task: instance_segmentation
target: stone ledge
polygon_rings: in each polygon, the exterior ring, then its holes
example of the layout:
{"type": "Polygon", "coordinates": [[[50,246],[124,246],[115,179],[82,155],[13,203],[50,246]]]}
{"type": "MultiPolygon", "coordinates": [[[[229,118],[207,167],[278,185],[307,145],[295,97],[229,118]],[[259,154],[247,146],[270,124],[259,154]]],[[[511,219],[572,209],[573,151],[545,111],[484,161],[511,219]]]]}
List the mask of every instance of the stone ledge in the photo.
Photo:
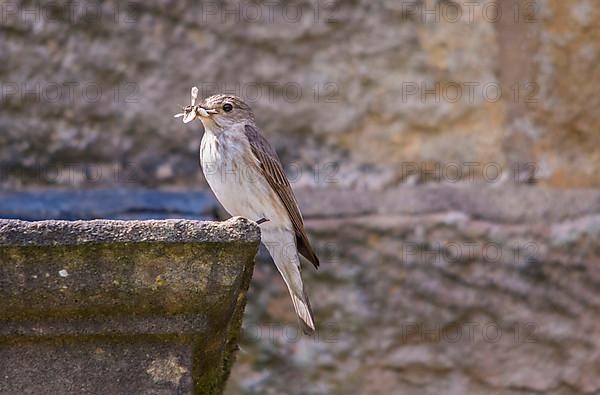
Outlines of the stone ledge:
{"type": "Polygon", "coordinates": [[[148,221],[53,221],[27,222],[15,220],[0,220],[0,330],[0,359],[13,362],[0,365],[0,394],[48,391],[66,394],[81,388],[88,393],[208,393],[220,393],[230,370],[255,257],[260,241],[260,231],[257,225],[243,218],[234,218],[221,223],[180,220],[148,221]],[[99,385],[104,382],[110,383],[106,389],[99,385]]]}
{"type": "Polygon", "coordinates": [[[17,246],[63,246],[114,243],[145,243],[149,242],[168,243],[254,243],[261,238],[258,227],[245,218],[237,217],[224,222],[208,222],[188,220],[156,220],[134,221],[104,220],[80,221],[68,221],[52,220],[31,222],[16,220],[0,220],[0,247],[17,246]]]}

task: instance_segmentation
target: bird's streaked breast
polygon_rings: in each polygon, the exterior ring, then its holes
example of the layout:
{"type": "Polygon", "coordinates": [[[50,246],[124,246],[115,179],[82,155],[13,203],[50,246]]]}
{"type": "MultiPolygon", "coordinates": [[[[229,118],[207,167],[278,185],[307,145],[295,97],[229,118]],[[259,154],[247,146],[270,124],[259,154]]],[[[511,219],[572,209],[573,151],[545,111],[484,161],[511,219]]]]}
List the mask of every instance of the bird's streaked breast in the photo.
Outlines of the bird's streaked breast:
{"type": "Polygon", "coordinates": [[[288,213],[278,197],[262,174],[255,157],[252,153],[248,142],[243,135],[223,133],[217,135],[207,129],[202,140],[200,153],[203,172],[208,183],[218,200],[229,213],[234,216],[243,216],[254,221],[264,217],[270,221],[260,226],[264,228],[292,228],[288,213]]]}

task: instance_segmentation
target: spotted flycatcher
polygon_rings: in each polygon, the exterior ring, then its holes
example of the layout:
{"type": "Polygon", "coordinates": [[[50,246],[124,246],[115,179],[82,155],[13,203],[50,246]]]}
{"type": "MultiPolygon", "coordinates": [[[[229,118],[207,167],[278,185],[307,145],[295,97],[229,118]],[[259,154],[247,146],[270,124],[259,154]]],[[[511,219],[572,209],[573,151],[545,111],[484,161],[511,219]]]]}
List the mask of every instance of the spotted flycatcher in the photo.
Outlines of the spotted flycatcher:
{"type": "Polygon", "coordinates": [[[228,213],[234,216],[242,216],[261,224],[261,240],[269,252],[289,291],[296,312],[305,333],[312,333],[315,329],[313,314],[302,280],[299,253],[317,268],[320,262],[309,242],[295,196],[276,153],[255,124],[255,118],[249,106],[240,98],[229,95],[213,95],[196,106],[198,90],[195,86],[192,90],[192,104],[184,108],[184,113],[175,116],[183,118],[185,124],[199,118],[205,129],[201,144],[200,155],[203,172],[209,185],[219,201],[228,213]]]}

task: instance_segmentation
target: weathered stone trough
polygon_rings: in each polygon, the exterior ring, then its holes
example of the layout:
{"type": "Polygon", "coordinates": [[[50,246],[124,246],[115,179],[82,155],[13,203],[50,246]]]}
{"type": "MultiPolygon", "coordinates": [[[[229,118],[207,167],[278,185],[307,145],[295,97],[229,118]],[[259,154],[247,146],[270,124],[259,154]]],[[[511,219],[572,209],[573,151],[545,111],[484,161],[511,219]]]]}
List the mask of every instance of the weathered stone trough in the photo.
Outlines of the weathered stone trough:
{"type": "Polygon", "coordinates": [[[29,222],[14,220],[0,220],[0,394],[30,393],[179,394],[212,394],[221,392],[232,364],[255,255],[259,247],[260,231],[255,224],[241,217],[220,223],[182,220],[138,221],[51,221],[29,222]]]}

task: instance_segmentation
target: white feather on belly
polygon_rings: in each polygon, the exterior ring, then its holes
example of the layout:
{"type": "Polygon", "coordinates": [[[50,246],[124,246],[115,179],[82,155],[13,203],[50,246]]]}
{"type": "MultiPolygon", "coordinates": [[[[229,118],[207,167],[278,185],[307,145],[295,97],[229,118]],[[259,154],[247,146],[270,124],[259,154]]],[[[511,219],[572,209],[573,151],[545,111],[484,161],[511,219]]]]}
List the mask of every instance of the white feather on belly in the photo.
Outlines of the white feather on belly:
{"type": "Polygon", "coordinates": [[[253,154],[243,131],[224,132],[217,135],[205,127],[205,133],[202,140],[200,153],[202,168],[206,179],[218,200],[232,216],[242,216],[254,221],[264,218],[270,221],[261,224],[261,240],[268,250],[289,291],[296,312],[305,325],[313,331],[315,327],[300,273],[300,263],[296,245],[295,234],[289,215],[279,197],[260,172],[259,164],[253,154]]]}
{"type": "Polygon", "coordinates": [[[239,137],[237,133],[220,133],[218,136],[207,128],[202,140],[200,153],[203,172],[208,183],[217,198],[227,212],[233,216],[242,216],[254,221],[264,218],[270,221],[261,225],[262,229],[292,229],[292,225],[286,210],[279,198],[259,171],[258,164],[243,133],[239,137]]]}

